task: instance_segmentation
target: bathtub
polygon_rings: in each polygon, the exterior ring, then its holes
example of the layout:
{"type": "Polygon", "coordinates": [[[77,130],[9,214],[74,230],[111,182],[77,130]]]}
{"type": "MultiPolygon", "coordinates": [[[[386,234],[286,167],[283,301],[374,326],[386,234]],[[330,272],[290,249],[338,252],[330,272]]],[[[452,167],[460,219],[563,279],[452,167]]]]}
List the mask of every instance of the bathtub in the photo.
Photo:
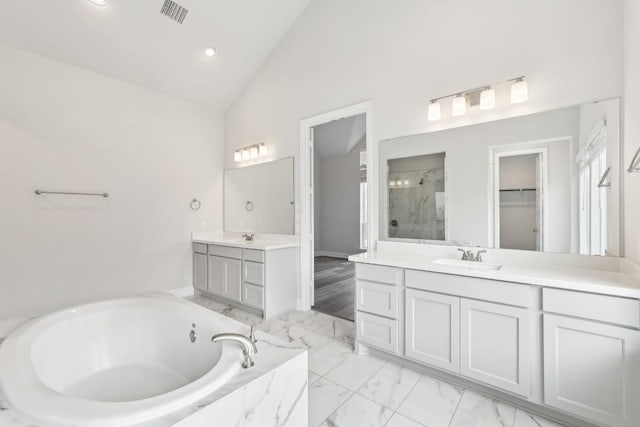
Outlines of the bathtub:
{"type": "Polygon", "coordinates": [[[214,313],[188,302],[175,298],[161,298],[149,296],[107,301],[79,306],[36,319],[15,330],[0,347],[0,383],[6,404],[31,422],[52,426],[112,427],[134,425],[158,418],[197,401],[228,382],[241,367],[242,350],[232,343],[213,343],[209,340],[214,333],[224,332],[214,313]],[[191,341],[192,329],[195,333],[195,342],[191,341]]]}

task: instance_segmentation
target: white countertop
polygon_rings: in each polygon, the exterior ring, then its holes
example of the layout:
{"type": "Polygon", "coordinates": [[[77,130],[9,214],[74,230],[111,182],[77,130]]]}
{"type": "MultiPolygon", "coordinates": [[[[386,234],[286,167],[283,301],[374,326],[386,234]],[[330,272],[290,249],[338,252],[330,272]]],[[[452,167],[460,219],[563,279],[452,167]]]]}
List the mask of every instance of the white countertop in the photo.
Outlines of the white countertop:
{"type": "Polygon", "coordinates": [[[432,263],[440,257],[389,252],[374,252],[349,256],[349,260],[359,263],[382,265],[472,277],[527,284],[588,292],[634,298],[640,298],[640,283],[620,272],[561,267],[540,265],[511,265],[503,264],[499,270],[477,270],[432,263]]]}
{"type": "Polygon", "coordinates": [[[292,236],[288,238],[264,238],[260,236],[256,236],[253,241],[245,241],[242,237],[228,236],[221,235],[220,233],[206,232],[192,232],[192,242],[197,243],[221,245],[225,246],[250,249],[265,250],[292,248],[299,246],[297,236],[292,236]]]}

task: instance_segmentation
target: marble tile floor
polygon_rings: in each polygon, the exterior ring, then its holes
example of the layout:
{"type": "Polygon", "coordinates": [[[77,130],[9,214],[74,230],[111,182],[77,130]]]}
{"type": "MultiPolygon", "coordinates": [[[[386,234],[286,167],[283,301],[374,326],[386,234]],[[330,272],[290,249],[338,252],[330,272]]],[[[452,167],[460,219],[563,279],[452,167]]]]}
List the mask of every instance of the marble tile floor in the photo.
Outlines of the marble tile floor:
{"type": "Polygon", "coordinates": [[[502,402],[371,356],[359,356],[353,353],[354,327],[353,322],[313,311],[303,312],[295,311],[266,322],[257,316],[201,296],[186,298],[195,303],[248,324],[291,343],[309,349],[309,427],[540,427],[563,427],[558,424],[531,414],[502,402]]]}

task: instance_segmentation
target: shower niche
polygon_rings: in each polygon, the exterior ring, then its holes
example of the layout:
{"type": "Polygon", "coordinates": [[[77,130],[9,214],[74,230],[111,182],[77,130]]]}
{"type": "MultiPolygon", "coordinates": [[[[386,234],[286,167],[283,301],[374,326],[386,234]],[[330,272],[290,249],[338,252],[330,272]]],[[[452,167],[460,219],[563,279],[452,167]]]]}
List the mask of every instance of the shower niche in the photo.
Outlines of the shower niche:
{"type": "Polygon", "coordinates": [[[393,238],[444,241],[446,237],[446,208],[445,185],[446,177],[445,172],[446,152],[388,160],[387,164],[388,212],[388,235],[393,238]]]}

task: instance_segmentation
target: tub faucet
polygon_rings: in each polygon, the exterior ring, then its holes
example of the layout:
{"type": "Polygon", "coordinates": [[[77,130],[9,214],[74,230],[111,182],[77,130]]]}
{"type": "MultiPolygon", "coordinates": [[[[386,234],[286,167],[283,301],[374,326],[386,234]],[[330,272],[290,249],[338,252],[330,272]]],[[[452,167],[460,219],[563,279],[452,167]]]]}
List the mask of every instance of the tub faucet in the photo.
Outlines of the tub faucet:
{"type": "Polygon", "coordinates": [[[244,359],[242,366],[244,368],[249,368],[255,365],[251,357],[251,356],[257,353],[258,351],[257,347],[253,339],[244,335],[236,333],[221,333],[213,336],[211,339],[212,342],[231,341],[239,343],[242,347],[244,359]]]}
{"type": "Polygon", "coordinates": [[[253,241],[254,239],[254,233],[245,233],[241,236],[247,241],[253,241]]]}

